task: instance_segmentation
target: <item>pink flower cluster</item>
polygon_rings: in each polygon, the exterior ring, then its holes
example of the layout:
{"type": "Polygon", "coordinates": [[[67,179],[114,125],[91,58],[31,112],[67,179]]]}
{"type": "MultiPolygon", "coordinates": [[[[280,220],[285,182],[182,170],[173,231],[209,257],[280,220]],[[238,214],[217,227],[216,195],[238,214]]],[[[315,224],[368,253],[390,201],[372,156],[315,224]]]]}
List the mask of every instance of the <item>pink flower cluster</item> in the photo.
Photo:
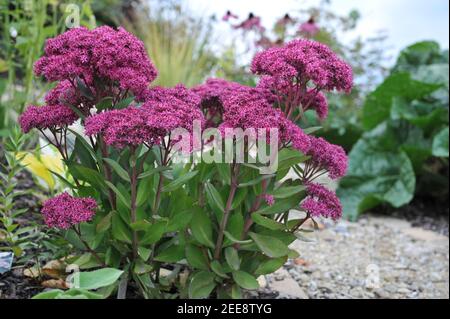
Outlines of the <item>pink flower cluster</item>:
{"type": "Polygon", "coordinates": [[[164,103],[175,105],[179,103],[187,104],[194,109],[200,108],[201,98],[194,90],[189,90],[183,84],[179,84],[172,88],[154,87],[146,91],[145,96],[145,105],[150,106],[153,104],[164,103]]]}
{"type": "Polygon", "coordinates": [[[111,145],[118,148],[122,148],[126,146],[137,146],[146,143],[152,145],[159,142],[160,135],[156,129],[153,126],[149,125],[149,112],[141,108],[130,106],[129,108],[108,111],[88,117],[85,122],[85,131],[86,135],[90,136],[98,134],[102,136],[106,144],[111,145]]]}
{"type": "Polygon", "coordinates": [[[335,179],[339,178],[344,176],[347,170],[348,164],[348,159],[344,149],[340,146],[328,143],[327,141],[322,138],[317,138],[313,136],[310,136],[310,149],[304,154],[311,156],[310,160],[317,169],[327,170],[330,178],[335,179]]]}
{"type": "Polygon", "coordinates": [[[200,102],[200,98],[188,90],[183,86],[178,86],[174,88],[157,88],[146,91],[147,100],[140,108],[132,106],[124,109],[108,111],[88,117],[85,122],[85,131],[88,136],[100,134],[108,145],[112,145],[118,148],[122,148],[126,146],[137,146],[144,143],[150,146],[155,144],[159,144],[161,140],[173,130],[179,128],[183,128],[192,134],[194,120],[198,120],[201,128],[204,122],[204,118],[202,113],[198,106],[200,102]]]}
{"type": "Polygon", "coordinates": [[[91,198],[76,198],[65,192],[45,201],[41,210],[45,223],[50,227],[54,227],[62,229],[67,229],[82,222],[90,221],[94,215],[97,208],[97,205],[95,200],[91,198]]]}
{"type": "Polygon", "coordinates": [[[307,212],[313,216],[321,216],[327,218],[331,218],[336,220],[342,217],[342,207],[340,202],[336,194],[320,184],[312,183],[307,184],[307,191],[308,197],[302,202],[300,206],[303,210],[307,212]]]}
{"type": "Polygon", "coordinates": [[[29,132],[31,129],[35,128],[40,130],[49,129],[58,129],[72,124],[79,118],[69,107],[59,104],[55,105],[36,106],[32,105],[28,106],[26,110],[20,115],[18,120],[22,130],[25,133],[29,132]]]}
{"type": "Polygon", "coordinates": [[[262,99],[266,98],[269,100],[274,97],[269,90],[263,88],[261,89],[254,89],[235,82],[228,81],[221,79],[210,78],[203,84],[197,86],[192,89],[192,91],[201,97],[201,103],[200,105],[206,117],[206,127],[215,127],[222,122],[223,111],[230,106],[243,103],[248,104],[250,99],[262,99]]]}
{"type": "Polygon", "coordinates": [[[275,199],[273,195],[265,194],[264,197],[264,199],[267,205],[270,206],[274,205],[275,201],[275,199]]]}
{"type": "Polygon", "coordinates": [[[335,90],[349,92],[352,87],[353,77],[351,67],[337,56],[332,50],[325,45],[314,41],[303,39],[299,39],[291,41],[282,47],[276,47],[268,49],[257,54],[252,61],[251,71],[258,75],[266,75],[284,79],[291,81],[303,81],[303,83],[311,81],[322,90],[335,90]]]}
{"type": "Polygon", "coordinates": [[[84,28],[74,28],[54,38],[47,41],[45,48],[45,55],[35,63],[35,74],[44,75],[48,81],[73,80],[80,77],[90,86],[94,87],[96,78],[110,85],[118,83],[120,89],[132,91],[136,97],[140,98],[150,84],[157,76],[157,71],[148,57],[143,43],[123,28],[116,30],[106,25],[92,30],[84,28]]]}

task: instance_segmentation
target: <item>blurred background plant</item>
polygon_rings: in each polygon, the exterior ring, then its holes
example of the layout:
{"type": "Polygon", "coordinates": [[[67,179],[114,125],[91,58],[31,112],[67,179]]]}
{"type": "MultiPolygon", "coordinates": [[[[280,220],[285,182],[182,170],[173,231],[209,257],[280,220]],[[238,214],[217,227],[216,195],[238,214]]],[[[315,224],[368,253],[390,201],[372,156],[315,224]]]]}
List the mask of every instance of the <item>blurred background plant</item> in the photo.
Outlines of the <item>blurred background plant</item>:
{"type": "Polygon", "coordinates": [[[214,42],[212,18],[199,16],[191,12],[186,2],[174,0],[168,1],[148,1],[148,3],[141,3],[129,14],[120,18],[120,24],[124,25],[129,31],[137,35],[144,43],[148,52],[159,72],[155,85],[166,86],[172,86],[181,83],[189,87],[201,83],[211,72],[217,60],[210,45],[214,42]]]}
{"type": "Polygon", "coordinates": [[[22,135],[18,129],[11,131],[10,138],[9,136],[4,143],[6,164],[0,163],[0,250],[12,251],[16,257],[21,257],[24,251],[33,246],[33,240],[37,234],[37,228],[32,222],[28,222],[26,219],[22,219],[24,213],[28,212],[28,208],[17,208],[17,199],[22,196],[28,195],[34,190],[30,189],[18,189],[18,181],[17,176],[23,171],[23,167],[20,163],[21,159],[19,155],[25,144],[28,136],[22,135]]]}
{"type": "Polygon", "coordinates": [[[449,145],[449,76],[448,51],[441,51],[438,43],[430,41],[415,43],[402,51],[389,76],[372,92],[367,97],[363,107],[362,122],[364,133],[350,152],[350,166],[348,175],[342,180],[338,194],[342,200],[347,217],[355,218],[361,213],[382,203],[386,203],[398,208],[411,202],[414,197],[440,201],[442,206],[448,207],[449,174],[448,169],[449,145]]]}

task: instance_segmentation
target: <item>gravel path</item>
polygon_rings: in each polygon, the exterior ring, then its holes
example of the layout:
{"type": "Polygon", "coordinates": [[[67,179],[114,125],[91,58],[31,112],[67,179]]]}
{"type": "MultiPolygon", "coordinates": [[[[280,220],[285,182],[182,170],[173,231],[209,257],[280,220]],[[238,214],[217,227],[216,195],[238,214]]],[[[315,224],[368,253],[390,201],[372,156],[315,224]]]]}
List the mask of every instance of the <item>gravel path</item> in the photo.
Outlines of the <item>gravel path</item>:
{"type": "Polygon", "coordinates": [[[449,298],[449,238],[435,232],[411,226],[409,222],[395,218],[368,216],[362,218],[356,223],[342,221],[337,224],[324,221],[323,229],[311,235],[312,242],[296,241],[291,247],[300,253],[300,257],[290,261],[281,269],[274,274],[258,278],[262,287],[257,297],[299,298],[449,298]]]}

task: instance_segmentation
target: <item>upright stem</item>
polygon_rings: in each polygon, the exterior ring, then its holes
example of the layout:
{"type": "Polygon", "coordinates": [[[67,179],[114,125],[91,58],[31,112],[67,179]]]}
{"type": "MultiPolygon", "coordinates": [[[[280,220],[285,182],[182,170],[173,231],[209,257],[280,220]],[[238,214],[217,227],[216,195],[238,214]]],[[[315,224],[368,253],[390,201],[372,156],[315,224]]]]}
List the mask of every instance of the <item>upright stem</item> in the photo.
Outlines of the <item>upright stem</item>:
{"type": "Polygon", "coordinates": [[[214,258],[219,260],[224,238],[224,233],[226,229],[232,205],[234,198],[238,185],[238,181],[237,181],[239,173],[239,164],[233,163],[231,167],[231,182],[229,195],[226,204],[220,227],[216,244],[215,249],[214,258]]]}
{"type": "MultiPolygon", "coordinates": [[[[131,223],[135,223],[137,219],[136,217],[136,213],[137,183],[137,179],[138,173],[136,165],[136,160],[134,159],[135,153],[135,148],[131,149],[132,164],[130,177],[131,183],[131,203],[130,207],[131,211],[131,223]]],[[[137,233],[134,229],[132,233],[132,239],[133,257],[137,259],[138,253],[138,240],[137,233]]]]}
{"type": "Polygon", "coordinates": [[[251,208],[249,212],[249,215],[244,225],[244,229],[242,235],[242,239],[244,239],[247,235],[250,229],[253,224],[253,219],[251,218],[251,214],[258,210],[261,204],[263,196],[265,195],[268,183],[268,179],[266,179],[262,181],[262,192],[259,196],[258,195],[254,204],[251,208]]]}
{"type": "MultiPolygon", "coordinates": [[[[162,188],[164,180],[163,172],[161,171],[159,174],[159,178],[156,195],[155,196],[155,200],[154,202],[152,215],[156,214],[156,213],[159,208],[161,196],[162,188]]],[[[169,151],[168,147],[164,147],[164,155],[161,155],[161,163],[162,167],[167,165],[170,149],[169,151]]]]}
{"type": "Polygon", "coordinates": [[[85,247],[104,268],[106,265],[94,250],[91,248],[90,247],[84,239],[83,241],[81,234],[81,230],[79,229],[79,225],[77,225],[73,227],[74,230],[81,242],[85,247]]]}
{"type": "MultiPolygon", "coordinates": [[[[107,147],[103,140],[102,140],[101,136],[98,136],[97,140],[98,140],[100,146],[101,152],[103,157],[106,158],[108,157],[108,152],[107,147]]],[[[104,163],[104,172],[106,180],[112,183],[112,172],[110,166],[106,163],[104,163]]],[[[116,196],[114,192],[110,187],[108,191],[110,203],[113,210],[117,209],[116,208],[116,196]]]]}

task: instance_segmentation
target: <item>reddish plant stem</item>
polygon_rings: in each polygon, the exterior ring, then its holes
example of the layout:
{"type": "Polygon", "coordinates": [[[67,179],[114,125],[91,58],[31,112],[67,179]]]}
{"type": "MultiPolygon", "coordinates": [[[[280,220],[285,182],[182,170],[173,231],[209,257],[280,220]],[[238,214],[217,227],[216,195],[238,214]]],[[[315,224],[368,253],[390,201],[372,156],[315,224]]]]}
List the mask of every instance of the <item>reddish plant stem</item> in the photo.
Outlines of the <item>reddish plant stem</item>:
{"type": "Polygon", "coordinates": [[[81,231],[79,227],[79,225],[73,227],[74,231],[77,235],[81,242],[85,247],[94,257],[100,264],[102,267],[106,267],[106,265],[103,261],[93,249],[88,245],[86,241],[82,239],[81,231]]]}
{"type": "MultiPolygon", "coordinates": [[[[102,139],[101,135],[97,136],[97,140],[101,150],[102,156],[104,158],[108,158],[109,154],[108,153],[107,146],[102,139]]],[[[105,162],[103,163],[104,167],[104,171],[105,179],[111,183],[112,183],[112,172],[110,167],[108,163],[105,162]]],[[[114,192],[111,188],[108,189],[109,199],[110,203],[113,210],[116,210],[116,196],[114,192]]]]}
{"type": "Polygon", "coordinates": [[[306,221],[310,219],[310,215],[311,214],[307,213],[307,216],[295,226],[294,227],[291,231],[293,233],[299,229],[300,229],[300,228],[306,221]]]}
{"type": "Polygon", "coordinates": [[[224,234],[228,221],[234,197],[238,186],[239,164],[232,163],[231,168],[231,179],[229,196],[228,197],[221,222],[215,248],[214,257],[217,261],[220,257],[221,251],[223,243],[224,238],[224,234]]]}
{"type": "MultiPolygon", "coordinates": [[[[156,214],[156,213],[159,208],[161,198],[161,194],[164,180],[163,172],[161,171],[159,174],[159,178],[158,182],[157,191],[155,197],[155,201],[153,207],[152,215],[156,214]]],[[[161,154],[161,164],[162,166],[166,166],[168,162],[169,158],[170,149],[166,146],[164,142],[164,148],[165,152],[163,157],[161,154]]]]}
{"type": "Polygon", "coordinates": [[[258,195],[254,204],[251,208],[249,212],[249,215],[244,225],[244,229],[241,238],[244,239],[247,235],[250,229],[253,224],[253,219],[251,218],[251,214],[252,214],[259,209],[263,198],[266,192],[266,191],[268,184],[268,180],[266,179],[262,181],[262,194],[258,195]]]}
{"type": "MultiPolygon", "coordinates": [[[[137,219],[136,217],[136,213],[137,183],[137,179],[138,173],[135,160],[134,158],[132,164],[130,177],[131,185],[131,201],[130,205],[131,215],[131,223],[135,223],[137,219]]],[[[138,241],[137,232],[133,229],[132,236],[132,243],[133,257],[136,259],[138,255],[138,241]]],[[[131,157],[133,158],[135,155],[135,147],[131,148],[131,157]]]]}

